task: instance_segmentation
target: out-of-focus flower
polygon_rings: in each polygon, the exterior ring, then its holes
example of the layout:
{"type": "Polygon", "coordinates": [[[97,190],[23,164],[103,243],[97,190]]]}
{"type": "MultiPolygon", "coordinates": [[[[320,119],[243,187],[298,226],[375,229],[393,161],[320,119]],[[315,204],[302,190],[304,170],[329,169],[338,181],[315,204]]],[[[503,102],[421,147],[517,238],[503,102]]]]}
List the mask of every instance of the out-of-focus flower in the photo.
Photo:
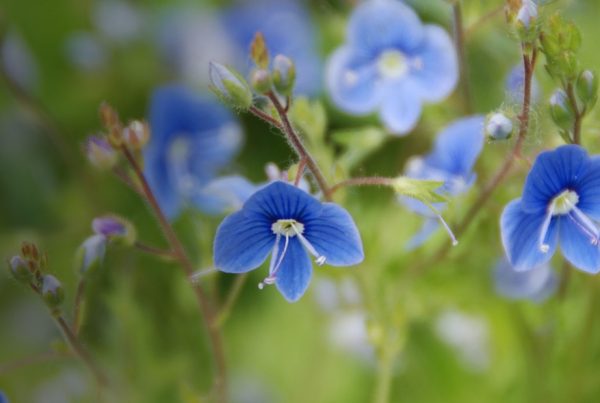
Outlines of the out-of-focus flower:
{"type": "Polygon", "coordinates": [[[92,15],[92,19],[96,27],[103,36],[115,42],[127,42],[138,37],[141,33],[144,24],[142,12],[132,4],[134,3],[118,0],[99,0],[95,5],[92,15]]]}
{"type": "Polygon", "coordinates": [[[578,269],[594,274],[600,272],[600,249],[599,245],[600,233],[597,223],[600,219],[600,160],[597,156],[590,158],[583,147],[575,145],[565,145],[554,150],[541,153],[536,159],[526,179],[522,197],[509,203],[504,210],[500,219],[502,240],[509,261],[517,271],[531,270],[548,262],[553,255],[559,242],[563,256],[578,269]]]}
{"type": "Polygon", "coordinates": [[[516,271],[506,259],[501,259],[496,265],[494,272],[494,283],[495,289],[498,294],[510,299],[519,300],[527,299],[536,302],[541,302],[553,294],[556,290],[558,283],[558,278],[548,264],[543,264],[529,271],[516,271]]]}
{"type": "Polygon", "coordinates": [[[489,331],[487,323],[481,318],[463,313],[455,310],[447,310],[440,314],[436,320],[435,328],[439,337],[446,343],[455,350],[465,365],[472,370],[479,372],[485,370],[489,365],[489,331]]]}
{"type": "Polygon", "coordinates": [[[5,392],[0,391],[0,403],[9,403],[9,401],[5,394],[3,393],[5,392]]]}
{"type": "Polygon", "coordinates": [[[76,269],[82,274],[88,273],[95,268],[101,265],[105,255],[108,238],[101,234],[95,234],[86,239],[79,248],[76,255],[76,269]]]}
{"type": "Polygon", "coordinates": [[[214,262],[217,269],[230,273],[243,273],[257,268],[272,254],[268,277],[263,281],[262,285],[275,284],[284,297],[291,302],[297,301],[306,291],[312,275],[312,263],[309,255],[313,255],[320,266],[326,262],[333,266],[348,266],[360,263],[363,259],[362,241],[352,218],[346,210],[333,203],[321,203],[312,196],[292,185],[277,181],[268,185],[251,196],[241,210],[226,217],[218,228],[214,244],[214,262]]]}
{"type": "Polygon", "coordinates": [[[110,169],[116,165],[118,158],[118,154],[108,142],[105,138],[97,136],[90,136],[87,140],[85,146],[86,155],[91,164],[101,169],[110,169]]]}
{"type": "Polygon", "coordinates": [[[68,59],[76,68],[86,71],[94,71],[102,69],[106,65],[108,57],[107,52],[103,44],[92,33],[82,32],[75,32],[68,37],[65,43],[65,52],[68,59]]]}
{"type": "Polygon", "coordinates": [[[210,62],[209,69],[209,73],[211,84],[210,88],[221,100],[230,106],[237,109],[246,110],[252,105],[252,93],[247,83],[240,75],[230,68],[218,63],[210,62]]]}
{"type": "Polygon", "coordinates": [[[497,112],[490,115],[486,118],[485,127],[485,133],[490,140],[503,140],[508,139],[512,135],[513,129],[513,125],[512,120],[508,118],[505,114],[497,112]]]}
{"type": "Polygon", "coordinates": [[[227,108],[215,100],[198,95],[183,87],[177,86],[168,86],[157,89],[153,95],[149,119],[152,132],[151,140],[144,150],[145,164],[145,173],[161,207],[170,218],[174,218],[185,204],[191,204],[203,211],[206,204],[213,205],[213,199],[208,200],[202,190],[216,175],[224,167],[231,161],[239,149],[242,141],[241,129],[227,108]]]}
{"type": "MultiPolygon", "coordinates": [[[[444,129],[437,137],[433,150],[428,154],[422,157],[413,157],[407,164],[405,171],[406,176],[417,179],[443,181],[443,185],[439,188],[438,193],[450,196],[456,196],[469,190],[476,178],[473,167],[484,145],[484,117],[479,115],[458,119],[444,129]]],[[[425,204],[415,199],[402,196],[400,200],[406,207],[419,214],[428,217],[423,228],[407,245],[409,249],[421,245],[438,227],[439,217],[425,204]]],[[[439,211],[446,206],[442,203],[437,203],[433,206],[439,211]]]]}
{"type": "Polygon", "coordinates": [[[0,48],[0,61],[3,65],[2,67],[10,79],[22,87],[26,89],[30,90],[37,85],[38,77],[37,65],[32,54],[23,38],[10,29],[4,36],[0,48]]]}
{"type": "Polygon", "coordinates": [[[250,2],[240,1],[231,8],[225,11],[222,19],[225,30],[237,47],[237,54],[242,56],[236,64],[242,71],[249,72],[251,67],[247,56],[249,47],[256,33],[261,32],[264,36],[270,55],[282,54],[292,59],[296,67],[296,81],[295,92],[299,94],[312,95],[318,93],[321,86],[321,62],[317,53],[318,45],[316,38],[316,29],[308,13],[299,1],[289,0],[260,0],[250,2]]]}
{"type": "MultiPolygon", "coordinates": [[[[507,97],[511,102],[520,104],[523,102],[524,92],[524,69],[522,63],[512,68],[506,78],[505,84],[507,95],[507,97]]],[[[541,93],[539,84],[535,77],[532,77],[531,88],[531,102],[538,102],[540,98],[541,93]]]]}
{"type": "Polygon", "coordinates": [[[449,35],[439,26],[422,24],[416,13],[406,5],[397,0],[366,1],[356,8],[350,19],[347,31],[347,42],[333,53],[327,64],[326,81],[330,96],[337,107],[351,114],[362,115],[378,110],[385,127],[394,134],[407,134],[416,124],[420,118],[422,102],[437,102],[449,95],[457,83],[458,69],[456,53],[449,35]]]}

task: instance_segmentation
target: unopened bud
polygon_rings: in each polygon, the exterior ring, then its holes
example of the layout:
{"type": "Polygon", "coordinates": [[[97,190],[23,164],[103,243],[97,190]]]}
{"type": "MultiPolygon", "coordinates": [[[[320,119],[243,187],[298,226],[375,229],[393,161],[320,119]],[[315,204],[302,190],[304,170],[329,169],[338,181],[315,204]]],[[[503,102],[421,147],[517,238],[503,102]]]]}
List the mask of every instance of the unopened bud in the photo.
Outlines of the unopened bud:
{"type": "Polygon", "coordinates": [[[134,150],[140,150],[146,145],[150,138],[150,130],[148,124],[145,122],[135,120],[130,122],[128,126],[123,129],[122,137],[125,144],[130,148],[134,150]]]}
{"type": "Polygon", "coordinates": [[[516,18],[517,24],[519,24],[527,30],[529,30],[532,25],[537,18],[538,13],[537,10],[537,6],[533,0],[522,0],[522,4],[517,14],[516,18]]]}
{"type": "Polygon", "coordinates": [[[278,92],[283,95],[291,95],[295,82],[296,75],[295,66],[291,59],[283,55],[277,55],[273,60],[273,84],[278,92]]]}
{"type": "Polygon", "coordinates": [[[100,169],[111,169],[117,163],[118,157],[116,152],[106,139],[98,136],[90,136],[86,142],[85,149],[87,157],[91,164],[100,169]]]}
{"type": "Polygon", "coordinates": [[[252,87],[256,92],[260,94],[264,94],[272,90],[272,81],[270,73],[265,69],[256,69],[251,73],[250,82],[252,87]]]}
{"type": "Polygon", "coordinates": [[[569,102],[568,97],[564,90],[558,88],[552,95],[550,99],[550,109],[551,115],[555,123],[560,127],[564,129],[569,129],[573,123],[574,117],[574,112],[569,102]]]}
{"type": "Polygon", "coordinates": [[[24,241],[22,244],[21,249],[21,253],[23,257],[27,259],[31,259],[37,261],[39,258],[39,251],[36,244],[30,242],[24,241]]]}
{"type": "Polygon", "coordinates": [[[107,239],[104,235],[96,234],[86,239],[79,248],[76,255],[76,266],[80,273],[84,274],[92,270],[101,265],[106,251],[106,245],[107,239]]]}
{"type": "Polygon", "coordinates": [[[106,216],[95,218],[92,222],[92,229],[96,234],[101,235],[110,240],[114,240],[119,241],[129,246],[135,242],[136,237],[136,233],[135,229],[131,223],[117,216],[111,215],[106,215],[106,216]]]}
{"type": "Polygon", "coordinates": [[[107,102],[103,102],[100,106],[99,111],[101,120],[104,126],[108,131],[115,127],[120,125],[120,121],[117,113],[113,107],[109,104],[107,102]]]}
{"type": "Polygon", "coordinates": [[[497,113],[490,114],[486,121],[485,128],[485,132],[490,140],[504,140],[510,138],[512,134],[513,130],[513,125],[511,120],[507,116],[502,113],[497,113]]]}
{"type": "Polygon", "coordinates": [[[55,276],[49,274],[45,274],[42,279],[42,286],[41,291],[42,297],[48,306],[52,308],[56,308],[63,302],[64,298],[64,290],[61,283],[55,276]]]}
{"type": "Polygon", "coordinates": [[[578,96],[585,105],[589,108],[593,107],[597,99],[598,87],[598,80],[596,75],[592,71],[588,70],[585,70],[579,75],[576,86],[578,96]]]}
{"type": "Polygon", "coordinates": [[[16,280],[24,284],[29,284],[33,279],[33,273],[30,271],[28,262],[20,256],[17,255],[12,257],[8,263],[10,272],[16,280]]]}
{"type": "Polygon", "coordinates": [[[224,102],[233,107],[243,110],[247,110],[252,104],[252,93],[246,81],[236,72],[232,69],[220,64],[211,62],[209,66],[209,76],[211,83],[211,90],[224,102]]]}

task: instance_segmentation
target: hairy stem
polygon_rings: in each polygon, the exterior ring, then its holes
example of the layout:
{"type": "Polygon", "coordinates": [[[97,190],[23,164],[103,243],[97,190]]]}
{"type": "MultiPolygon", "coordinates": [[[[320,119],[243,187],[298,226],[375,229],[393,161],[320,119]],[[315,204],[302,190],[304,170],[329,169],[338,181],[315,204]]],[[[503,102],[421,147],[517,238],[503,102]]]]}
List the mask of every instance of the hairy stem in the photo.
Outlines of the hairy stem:
{"type": "Polygon", "coordinates": [[[328,201],[332,200],[331,192],[326,180],[315,160],[305,147],[301,139],[292,126],[285,109],[277,97],[273,92],[268,92],[267,96],[270,100],[275,108],[282,122],[280,126],[276,126],[284,133],[290,145],[297,155],[300,160],[305,160],[307,167],[311,172],[323,194],[324,198],[328,201]]]}
{"type": "Polygon", "coordinates": [[[85,293],[85,289],[86,283],[84,277],[81,277],[78,283],[74,304],[73,321],[72,327],[75,335],[79,334],[81,323],[81,307],[83,303],[83,298],[85,293]]]}
{"type": "Polygon", "coordinates": [[[338,190],[344,187],[353,186],[393,186],[395,180],[394,178],[380,177],[355,177],[357,178],[352,178],[339,182],[332,186],[330,190],[332,194],[338,190]]]}
{"type": "Polygon", "coordinates": [[[145,253],[163,258],[175,258],[173,252],[169,250],[162,249],[157,247],[146,244],[140,241],[136,241],[134,244],[134,247],[141,251],[145,253]]]}
{"type": "MultiPolygon", "coordinates": [[[[137,161],[127,147],[122,146],[121,151],[132,168],[140,183],[146,200],[157,218],[163,233],[170,246],[174,257],[180,264],[188,280],[194,273],[194,267],[176,233],[160,207],[157,200],[148,183],[137,161]]],[[[203,321],[208,333],[216,368],[215,381],[215,388],[219,397],[219,401],[223,402],[227,401],[226,382],[226,368],[221,333],[218,327],[213,325],[215,316],[211,302],[205,293],[200,284],[191,283],[201,312],[203,321]]]]}

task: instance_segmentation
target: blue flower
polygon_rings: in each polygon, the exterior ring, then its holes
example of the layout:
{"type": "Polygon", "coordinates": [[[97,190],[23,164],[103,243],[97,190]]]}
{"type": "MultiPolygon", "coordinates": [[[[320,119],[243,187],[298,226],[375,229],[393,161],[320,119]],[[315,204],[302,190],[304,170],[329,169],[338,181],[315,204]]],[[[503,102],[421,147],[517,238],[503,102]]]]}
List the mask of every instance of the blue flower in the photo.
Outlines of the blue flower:
{"type": "Polygon", "coordinates": [[[384,0],[380,1],[368,1],[356,8],[350,20],[347,31],[347,42],[333,53],[327,65],[326,81],[330,95],[336,106],[350,114],[363,115],[379,110],[380,117],[389,131],[396,134],[405,134],[415,126],[420,116],[422,102],[439,102],[451,93],[457,83],[458,75],[457,58],[453,44],[449,36],[441,27],[433,25],[423,25],[414,11],[399,1],[384,0]]]}
{"type": "Polygon", "coordinates": [[[558,279],[556,275],[548,264],[543,264],[528,271],[516,271],[506,259],[501,259],[496,265],[494,272],[494,281],[495,289],[498,294],[510,299],[518,300],[527,299],[536,302],[541,302],[549,297],[556,291],[558,283],[558,279]]]}
{"type": "Polygon", "coordinates": [[[312,273],[312,266],[310,255],[314,256],[318,265],[327,263],[333,266],[348,266],[360,263],[364,257],[362,243],[357,229],[349,213],[338,205],[331,203],[322,203],[309,194],[287,183],[277,181],[268,185],[251,196],[241,210],[226,217],[217,230],[214,246],[214,262],[217,269],[229,273],[244,273],[259,267],[271,252],[269,274],[259,286],[275,284],[284,297],[291,302],[297,301],[307,289],[312,273]]]}
{"type": "MultiPolygon", "coordinates": [[[[416,179],[443,181],[443,185],[439,188],[438,193],[450,196],[456,196],[469,190],[476,178],[473,168],[476,161],[483,148],[484,142],[484,116],[475,115],[454,121],[439,134],[435,142],[433,150],[428,154],[422,157],[413,157],[409,161],[405,170],[405,175],[416,179]]],[[[411,249],[422,244],[438,227],[438,222],[445,224],[437,213],[420,201],[406,197],[400,197],[400,201],[409,209],[428,218],[423,228],[409,243],[407,247],[411,249]]],[[[438,203],[433,206],[439,211],[445,208],[445,203],[438,203]]]]}
{"type": "Polygon", "coordinates": [[[509,261],[517,271],[530,270],[549,261],[559,244],[563,255],[574,267],[590,273],[598,273],[600,269],[600,248],[598,244],[600,233],[596,224],[600,217],[600,157],[590,157],[582,147],[575,145],[565,145],[551,151],[541,153],[537,158],[525,182],[522,198],[514,200],[507,205],[500,219],[502,240],[509,261]]]}
{"type": "MultiPolygon", "coordinates": [[[[522,64],[518,64],[512,68],[506,78],[505,82],[507,97],[511,102],[520,104],[523,102],[524,92],[524,68],[522,64]]],[[[531,101],[535,103],[539,101],[541,92],[539,84],[535,77],[532,77],[531,88],[531,101]]]]}
{"type": "Polygon", "coordinates": [[[0,403],[9,403],[9,401],[5,394],[1,391],[0,392],[0,403]]]}
{"type": "Polygon", "coordinates": [[[212,204],[201,190],[212,180],[220,170],[230,162],[240,148],[242,136],[240,127],[228,110],[214,99],[202,97],[183,87],[177,86],[165,86],[156,90],[153,96],[150,111],[150,125],[152,132],[151,140],[145,150],[145,171],[152,189],[155,193],[161,207],[170,218],[174,218],[185,204],[192,204],[204,211],[207,204],[212,204]]]}
{"type": "Polygon", "coordinates": [[[296,68],[296,81],[295,92],[307,95],[313,95],[319,92],[321,85],[321,62],[317,52],[318,46],[315,34],[316,30],[307,12],[297,1],[287,0],[260,0],[262,1],[243,2],[224,12],[223,21],[226,32],[238,46],[238,54],[243,56],[239,64],[240,70],[248,72],[251,66],[247,57],[250,45],[256,33],[260,31],[264,35],[267,46],[272,59],[278,54],[282,54],[292,59],[296,68]]]}

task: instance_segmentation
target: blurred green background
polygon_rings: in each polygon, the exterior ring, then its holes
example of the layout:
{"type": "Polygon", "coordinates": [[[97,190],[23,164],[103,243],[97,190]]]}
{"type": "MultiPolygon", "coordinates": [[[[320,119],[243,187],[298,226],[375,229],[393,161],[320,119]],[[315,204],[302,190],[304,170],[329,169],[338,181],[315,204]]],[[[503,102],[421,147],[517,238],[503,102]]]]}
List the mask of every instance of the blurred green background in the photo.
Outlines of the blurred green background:
{"type": "MultiPolygon", "coordinates": [[[[559,256],[553,264],[564,282],[558,294],[541,304],[508,301],[494,293],[491,270],[502,253],[497,219],[505,203],[519,195],[528,166],[520,164],[447,258],[413,275],[409,268],[422,262],[449,239],[440,232],[423,247],[407,254],[402,246],[420,227],[421,219],[401,207],[386,189],[350,189],[337,200],[351,211],[363,238],[367,259],[358,267],[346,269],[317,268],[309,291],[298,303],[289,304],[272,288],[260,292],[255,285],[264,277],[265,267],[250,274],[223,329],[232,400],[236,402],[371,402],[390,345],[399,350],[392,364],[391,402],[596,402],[600,393],[600,330],[595,318],[600,314],[599,279],[571,270],[565,277],[559,256]]],[[[91,219],[111,211],[132,221],[144,242],[165,245],[154,219],[142,201],[111,175],[95,171],[86,162],[80,146],[86,137],[101,128],[97,112],[100,101],[109,100],[124,118],[145,118],[150,95],[155,86],[177,80],[159,53],[156,36],[164,13],[184,6],[216,10],[227,2],[136,1],[128,3],[140,13],[143,33],[124,43],[103,38],[92,18],[98,2],[89,0],[24,1],[3,0],[0,6],[1,27],[4,37],[17,36],[29,50],[33,65],[25,90],[35,103],[18,98],[2,80],[0,95],[0,255],[8,258],[17,253],[23,240],[35,242],[49,254],[50,271],[63,281],[66,291],[65,311],[69,318],[78,277],[74,269],[74,252],[91,232],[91,219]],[[103,63],[90,69],[82,66],[66,45],[76,31],[96,36],[103,49],[103,63]]],[[[210,356],[191,288],[177,266],[123,247],[110,247],[102,268],[93,273],[86,296],[82,340],[112,380],[102,400],[112,402],[198,402],[211,385],[210,356]]],[[[67,350],[44,304],[5,272],[0,275],[0,388],[12,402],[96,402],[95,387],[85,368],[73,357],[59,353],[67,350]]],[[[467,45],[470,84],[476,113],[488,113],[504,103],[504,77],[519,60],[519,46],[499,13],[468,34],[467,45]]],[[[426,152],[438,130],[464,113],[458,89],[448,100],[426,108],[415,132],[403,138],[386,137],[385,143],[354,168],[354,174],[398,175],[409,156],[426,152]]],[[[241,115],[247,141],[233,168],[256,182],[264,180],[263,165],[272,161],[284,168],[295,162],[282,137],[253,118],[241,115]]],[[[600,0],[554,1],[547,8],[562,10],[562,14],[575,21],[584,36],[580,57],[582,65],[598,71],[600,60],[598,49],[600,0]]],[[[314,0],[306,3],[318,31],[319,52],[324,58],[343,41],[345,23],[354,2],[314,0]]],[[[212,265],[211,240],[220,219],[187,211],[174,225],[200,270],[212,265]]],[[[536,74],[542,89],[541,101],[534,106],[532,132],[525,151],[531,160],[539,150],[561,144],[545,105],[554,85],[539,62],[536,74]]],[[[486,179],[492,176],[511,144],[487,144],[477,165],[478,183],[468,194],[453,201],[445,216],[451,223],[463,216],[486,179]]],[[[451,32],[451,7],[443,0],[412,1],[423,20],[441,24],[451,32]]],[[[334,110],[324,94],[320,97],[328,113],[328,132],[379,124],[375,118],[352,119],[334,110]]],[[[503,4],[499,1],[463,1],[466,27],[503,4]]],[[[584,143],[591,152],[600,152],[598,112],[594,110],[584,123],[584,143]]],[[[202,278],[222,302],[231,289],[235,276],[219,274],[202,278]]]]}

